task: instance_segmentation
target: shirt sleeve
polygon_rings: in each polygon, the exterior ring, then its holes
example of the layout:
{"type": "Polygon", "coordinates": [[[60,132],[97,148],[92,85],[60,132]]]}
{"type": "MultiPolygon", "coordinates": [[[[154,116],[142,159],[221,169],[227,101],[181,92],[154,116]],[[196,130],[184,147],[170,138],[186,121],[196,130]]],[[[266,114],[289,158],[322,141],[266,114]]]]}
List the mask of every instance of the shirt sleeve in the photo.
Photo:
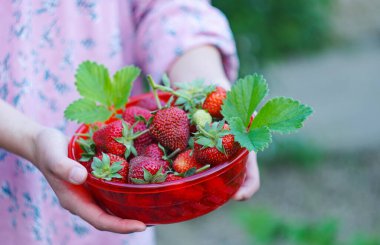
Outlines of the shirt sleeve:
{"type": "Polygon", "coordinates": [[[236,80],[238,65],[238,61],[234,39],[227,20],[225,16],[217,9],[210,5],[209,0],[153,0],[147,1],[135,0],[133,3],[133,10],[136,32],[135,48],[134,52],[138,63],[146,74],[150,74],[156,79],[161,78],[163,73],[167,71],[175,60],[175,59],[194,47],[205,45],[212,45],[218,48],[222,56],[224,68],[227,76],[231,81],[236,80]]]}

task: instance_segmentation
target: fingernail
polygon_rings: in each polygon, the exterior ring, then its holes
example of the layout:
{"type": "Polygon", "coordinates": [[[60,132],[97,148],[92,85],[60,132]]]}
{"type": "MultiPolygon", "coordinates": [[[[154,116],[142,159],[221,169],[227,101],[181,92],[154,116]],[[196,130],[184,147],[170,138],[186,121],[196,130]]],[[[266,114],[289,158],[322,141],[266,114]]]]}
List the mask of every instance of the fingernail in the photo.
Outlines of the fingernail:
{"type": "Polygon", "coordinates": [[[74,167],[73,167],[70,173],[69,177],[69,181],[74,184],[79,184],[85,181],[85,180],[87,173],[85,169],[80,167],[76,167],[78,166],[74,167]]]}
{"type": "Polygon", "coordinates": [[[239,192],[235,194],[234,197],[235,200],[240,201],[243,199],[243,194],[240,192],[239,192]]]}
{"type": "Polygon", "coordinates": [[[147,227],[145,226],[141,226],[139,229],[140,232],[145,231],[147,227]]]}

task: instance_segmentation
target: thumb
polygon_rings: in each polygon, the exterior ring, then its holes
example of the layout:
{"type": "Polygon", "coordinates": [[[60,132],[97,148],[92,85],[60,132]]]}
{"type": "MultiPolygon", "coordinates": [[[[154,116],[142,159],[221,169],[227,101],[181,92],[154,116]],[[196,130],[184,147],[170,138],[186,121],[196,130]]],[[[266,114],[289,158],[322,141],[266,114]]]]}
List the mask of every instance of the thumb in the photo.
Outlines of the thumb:
{"type": "Polygon", "coordinates": [[[87,171],[85,167],[78,163],[68,158],[65,158],[65,159],[55,162],[52,163],[50,168],[51,172],[61,179],[76,185],[82,184],[86,180],[87,176],[87,171]]]}
{"type": "Polygon", "coordinates": [[[73,184],[79,185],[86,181],[87,176],[87,172],[86,168],[82,165],[70,159],[66,159],[64,168],[60,172],[61,178],[73,184]]]}

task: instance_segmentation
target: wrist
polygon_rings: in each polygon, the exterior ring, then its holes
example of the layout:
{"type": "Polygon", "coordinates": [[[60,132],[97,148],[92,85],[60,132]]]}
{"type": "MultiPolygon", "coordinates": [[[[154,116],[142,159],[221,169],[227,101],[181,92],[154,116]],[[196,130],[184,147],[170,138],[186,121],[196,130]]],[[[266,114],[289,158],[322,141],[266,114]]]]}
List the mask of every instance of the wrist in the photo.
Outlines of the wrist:
{"type": "Polygon", "coordinates": [[[38,168],[38,144],[39,140],[38,140],[41,133],[48,129],[48,128],[39,124],[35,123],[32,126],[31,124],[30,130],[28,130],[29,133],[27,137],[30,146],[31,146],[24,157],[31,162],[38,168]]]}

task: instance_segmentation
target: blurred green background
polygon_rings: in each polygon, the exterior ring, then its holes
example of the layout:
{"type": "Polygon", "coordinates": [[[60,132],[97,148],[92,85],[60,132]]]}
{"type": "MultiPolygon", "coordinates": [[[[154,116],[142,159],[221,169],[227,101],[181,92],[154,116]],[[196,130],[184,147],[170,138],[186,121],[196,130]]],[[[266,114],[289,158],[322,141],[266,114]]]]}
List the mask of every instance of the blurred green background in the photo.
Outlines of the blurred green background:
{"type": "Polygon", "coordinates": [[[249,245],[254,244],[275,245],[380,245],[380,239],[380,45],[380,0],[236,0],[232,1],[214,0],[213,4],[226,14],[236,39],[241,66],[240,75],[258,72],[264,74],[270,86],[270,97],[281,95],[294,97],[314,107],[316,113],[296,135],[275,137],[274,142],[267,151],[258,155],[261,174],[261,189],[251,200],[244,202],[231,202],[210,214],[188,222],[157,227],[158,245],[165,244],[204,244],[249,245]]]}

